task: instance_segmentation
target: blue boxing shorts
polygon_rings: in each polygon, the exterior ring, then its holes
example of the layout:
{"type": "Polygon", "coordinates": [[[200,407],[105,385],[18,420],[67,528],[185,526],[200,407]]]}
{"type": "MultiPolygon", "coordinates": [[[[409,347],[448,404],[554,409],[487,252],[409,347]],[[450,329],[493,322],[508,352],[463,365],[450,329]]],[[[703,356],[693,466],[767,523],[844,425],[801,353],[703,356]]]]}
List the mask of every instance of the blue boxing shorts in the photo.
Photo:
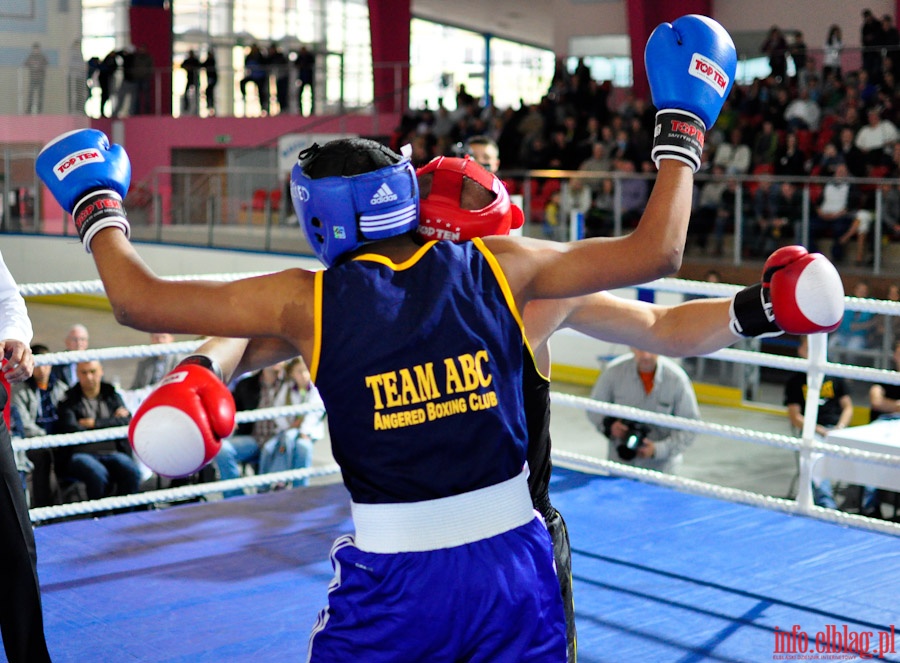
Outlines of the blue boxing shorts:
{"type": "MultiPolygon", "coordinates": [[[[470,499],[473,493],[416,504],[418,512],[409,519],[401,513],[402,530],[411,534],[411,539],[384,532],[370,512],[361,515],[354,509],[356,536],[346,535],[336,541],[330,554],[335,573],[328,592],[328,606],[320,612],[310,638],[308,661],[319,663],[401,663],[406,662],[545,663],[566,661],[566,625],[550,537],[541,517],[532,511],[524,478],[526,504],[516,494],[513,520],[522,520],[524,503],[531,513],[526,521],[510,529],[461,544],[430,548],[435,541],[444,545],[448,538],[484,534],[503,522],[512,522],[504,500],[470,499]],[[475,504],[486,517],[462,534],[460,513],[478,518],[475,504]],[[443,501],[450,509],[432,506],[443,501]],[[394,545],[403,550],[384,552],[394,545]]],[[[395,517],[397,505],[363,505],[395,517]]],[[[517,492],[519,477],[504,484],[514,484],[517,492]]]]}

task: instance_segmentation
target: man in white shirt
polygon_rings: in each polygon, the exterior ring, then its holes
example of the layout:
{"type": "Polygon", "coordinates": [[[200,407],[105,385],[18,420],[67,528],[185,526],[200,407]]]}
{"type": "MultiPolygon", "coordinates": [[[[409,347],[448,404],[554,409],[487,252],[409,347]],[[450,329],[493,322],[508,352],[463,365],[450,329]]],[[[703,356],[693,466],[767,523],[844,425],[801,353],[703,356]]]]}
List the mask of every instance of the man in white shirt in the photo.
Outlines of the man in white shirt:
{"type": "Polygon", "coordinates": [[[12,663],[50,662],[44,635],[40,590],[37,573],[35,541],[24,490],[14,457],[8,423],[7,405],[10,401],[9,382],[22,382],[31,376],[34,363],[29,344],[34,334],[24,301],[11,274],[0,256],[0,345],[3,361],[0,394],[0,407],[5,411],[0,421],[0,476],[5,485],[0,492],[0,584],[4,589],[4,597],[0,605],[0,630],[7,659],[12,663]]]}
{"type": "Polygon", "coordinates": [[[881,118],[880,108],[871,108],[868,112],[868,123],[859,129],[856,135],[854,143],[866,156],[869,165],[882,165],[888,157],[888,153],[900,135],[896,126],[889,120],[881,118]]]}

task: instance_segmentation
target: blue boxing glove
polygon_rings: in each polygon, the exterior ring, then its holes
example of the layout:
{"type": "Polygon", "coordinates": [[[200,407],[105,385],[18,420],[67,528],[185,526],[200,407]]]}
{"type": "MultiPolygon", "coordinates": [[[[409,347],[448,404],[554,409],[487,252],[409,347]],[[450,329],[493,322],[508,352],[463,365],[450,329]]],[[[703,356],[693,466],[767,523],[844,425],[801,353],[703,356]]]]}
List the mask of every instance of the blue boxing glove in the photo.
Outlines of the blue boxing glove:
{"type": "Polygon", "coordinates": [[[111,227],[118,227],[130,238],[130,228],[123,205],[123,200],[130,186],[131,168],[129,159],[121,145],[111,145],[106,135],[100,131],[92,129],[81,129],[62,134],[45,146],[38,156],[35,167],[38,175],[47,186],[61,206],[72,215],[77,230],[85,248],[90,253],[91,240],[100,230],[111,227]]]}
{"type": "Polygon", "coordinates": [[[653,102],[658,110],[651,156],[658,168],[661,159],[677,159],[691,166],[695,173],[699,169],[705,131],[713,125],[732,87],[736,70],[736,49],[730,36],[720,24],[706,16],[688,15],[677,19],[672,23],[662,23],[652,32],[645,49],[645,65],[653,102]]]}

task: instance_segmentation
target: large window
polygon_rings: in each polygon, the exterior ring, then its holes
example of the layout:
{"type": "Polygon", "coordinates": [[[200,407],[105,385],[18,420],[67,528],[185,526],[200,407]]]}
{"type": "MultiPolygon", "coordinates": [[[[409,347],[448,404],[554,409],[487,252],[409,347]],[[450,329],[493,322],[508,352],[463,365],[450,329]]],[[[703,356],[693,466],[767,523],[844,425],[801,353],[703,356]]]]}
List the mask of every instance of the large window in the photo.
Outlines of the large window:
{"type": "Polygon", "coordinates": [[[482,101],[487,94],[491,94],[495,106],[502,108],[519,105],[520,100],[530,103],[537,103],[549,88],[554,69],[554,56],[551,51],[497,38],[486,39],[485,35],[420,19],[413,19],[411,30],[410,83],[410,106],[414,108],[436,108],[441,101],[450,110],[456,109],[456,92],[461,84],[470,95],[482,101]],[[486,68],[486,52],[490,49],[490,63],[486,68]]]}

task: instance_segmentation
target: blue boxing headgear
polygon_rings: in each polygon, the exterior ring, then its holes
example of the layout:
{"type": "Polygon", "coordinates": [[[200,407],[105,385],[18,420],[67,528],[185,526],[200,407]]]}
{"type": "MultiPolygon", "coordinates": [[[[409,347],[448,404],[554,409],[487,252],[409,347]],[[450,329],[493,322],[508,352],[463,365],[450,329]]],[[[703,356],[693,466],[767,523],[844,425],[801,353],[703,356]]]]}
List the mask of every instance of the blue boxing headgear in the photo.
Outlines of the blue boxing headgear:
{"type": "Polygon", "coordinates": [[[408,158],[398,155],[374,140],[353,138],[332,141],[320,147],[316,144],[300,153],[291,175],[291,197],[298,219],[313,250],[327,268],[340,257],[367,243],[406,233],[418,227],[419,197],[416,173],[408,158]]]}

